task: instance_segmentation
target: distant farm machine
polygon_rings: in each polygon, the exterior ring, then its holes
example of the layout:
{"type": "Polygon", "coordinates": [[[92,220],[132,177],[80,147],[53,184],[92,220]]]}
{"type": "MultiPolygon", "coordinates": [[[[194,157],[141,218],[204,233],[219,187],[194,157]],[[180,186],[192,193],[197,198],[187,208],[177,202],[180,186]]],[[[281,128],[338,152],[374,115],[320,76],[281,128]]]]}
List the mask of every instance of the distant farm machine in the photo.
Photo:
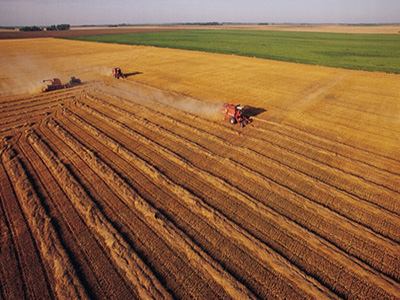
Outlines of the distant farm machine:
{"type": "Polygon", "coordinates": [[[123,73],[120,68],[116,67],[118,68],[113,68],[113,74],[114,78],[118,79],[121,78],[126,78],[126,77],[123,73]]]}
{"type": "Polygon", "coordinates": [[[241,126],[242,128],[246,125],[251,123],[251,120],[247,117],[245,115],[245,111],[244,113],[245,108],[239,104],[239,105],[224,103],[222,107],[221,113],[224,115],[224,119],[229,121],[232,124],[237,124],[241,126]]]}
{"type": "Polygon", "coordinates": [[[71,80],[66,84],[62,84],[60,79],[58,78],[46,79],[42,81],[45,83],[46,83],[47,87],[45,87],[43,91],[45,92],[63,89],[66,88],[68,88],[81,84],[81,80],[79,78],[71,77],[71,80]]]}

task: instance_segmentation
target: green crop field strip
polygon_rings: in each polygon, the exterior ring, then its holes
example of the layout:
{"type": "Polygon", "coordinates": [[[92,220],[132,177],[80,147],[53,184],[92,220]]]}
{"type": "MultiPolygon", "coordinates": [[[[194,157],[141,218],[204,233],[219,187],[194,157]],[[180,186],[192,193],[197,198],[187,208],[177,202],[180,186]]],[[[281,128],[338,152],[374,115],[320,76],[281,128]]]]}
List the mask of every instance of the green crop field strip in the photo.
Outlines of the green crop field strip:
{"type": "Polygon", "coordinates": [[[355,34],[319,33],[299,32],[265,31],[233,30],[186,30],[184,31],[156,32],[121,34],[68,37],[72,39],[101,42],[151,46],[230,54],[268,59],[350,69],[372,71],[377,71],[400,74],[400,35],[355,34]]]}

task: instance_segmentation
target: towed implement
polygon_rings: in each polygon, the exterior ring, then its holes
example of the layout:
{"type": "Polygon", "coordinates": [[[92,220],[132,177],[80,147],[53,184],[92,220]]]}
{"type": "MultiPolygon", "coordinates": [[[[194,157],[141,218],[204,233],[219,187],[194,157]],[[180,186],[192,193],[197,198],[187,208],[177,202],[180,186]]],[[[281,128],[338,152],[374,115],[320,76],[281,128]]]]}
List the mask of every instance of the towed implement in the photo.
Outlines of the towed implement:
{"type": "Polygon", "coordinates": [[[229,121],[232,124],[237,124],[241,126],[242,128],[246,125],[251,123],[250,119],[246,117],[244,112],[245,108],[239,104],[239,105],[224,103],[222,107],[221,113],[224,115],[224,119],[229,121]]]}

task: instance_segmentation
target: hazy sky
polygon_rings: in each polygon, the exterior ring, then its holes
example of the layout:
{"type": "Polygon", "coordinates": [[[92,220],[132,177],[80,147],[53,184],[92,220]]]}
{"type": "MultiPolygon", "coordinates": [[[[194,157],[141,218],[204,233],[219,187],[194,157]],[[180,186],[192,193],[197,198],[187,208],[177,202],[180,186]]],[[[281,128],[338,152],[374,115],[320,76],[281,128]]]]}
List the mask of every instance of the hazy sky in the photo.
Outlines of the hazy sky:
{"type": "Polygon", "coordinates": [[[281,23],[285,22],[296,23],[400,23],[400,0],[246,0],[109,0],[0,0],[0,26],[15,26],[48,25],[65,23],[73,25],[96,24],[111,24],[128,23],[132,24],[155,23],[195,22],[269,22],[281,23]]]}

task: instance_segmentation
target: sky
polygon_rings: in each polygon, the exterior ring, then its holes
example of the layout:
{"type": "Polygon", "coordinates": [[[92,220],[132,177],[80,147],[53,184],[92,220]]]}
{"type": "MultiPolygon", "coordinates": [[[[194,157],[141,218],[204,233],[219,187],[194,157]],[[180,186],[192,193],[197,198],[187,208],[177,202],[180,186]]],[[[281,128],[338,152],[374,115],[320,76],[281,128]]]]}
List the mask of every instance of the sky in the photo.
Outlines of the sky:
{"type": "Polygon", "coordinates": [[[156,24],[190,22],[216,22],[265,23],[400,23],[400,0],[246,0],[108,0],[0,0],[0,26],[46,26],[54,24],[87,25],[118,24],[156,24]]]}

